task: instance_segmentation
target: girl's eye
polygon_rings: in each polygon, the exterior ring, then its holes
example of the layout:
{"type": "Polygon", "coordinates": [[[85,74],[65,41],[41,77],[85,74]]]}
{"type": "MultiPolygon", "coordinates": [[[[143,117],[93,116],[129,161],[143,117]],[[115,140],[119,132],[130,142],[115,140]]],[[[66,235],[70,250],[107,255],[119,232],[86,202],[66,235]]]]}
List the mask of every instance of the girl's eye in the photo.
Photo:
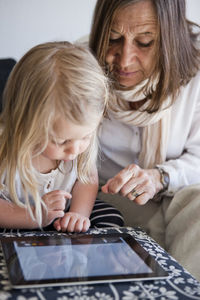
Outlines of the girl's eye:
{"type": "Polygon", "coordinates": [[[154,42],[152,39],[151,41],[147,43],[143,43],[139,41],[137,41],[138,46],[141,47],[146,48],[150,47],[153,43],[154,42]]]}
{"type": "Polygon", "coordinates": [[[69,141],[70,140],[66,140],[62,142],[58,142],[54,140],[52,140],[53,141],[51,142],[57,146],[61,146],[66,145],[69,141]]]}
{"type": "Polygon", "coordinates": [[[66,140],[61,143],[58,143],[58,145],[63,146],[61,145],[65,145],[70,142],[70,140],[66,140]]]}

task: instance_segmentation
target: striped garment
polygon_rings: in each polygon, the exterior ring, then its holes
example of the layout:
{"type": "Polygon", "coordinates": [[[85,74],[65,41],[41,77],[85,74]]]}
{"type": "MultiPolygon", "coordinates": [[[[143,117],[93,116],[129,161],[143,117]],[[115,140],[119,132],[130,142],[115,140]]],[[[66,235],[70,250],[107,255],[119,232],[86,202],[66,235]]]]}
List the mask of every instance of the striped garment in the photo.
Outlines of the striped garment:
{"type": "MultiPolygon", "coordinates": [[[[91,225],[90,229],[91,228],[97,228],[116,227],[120,227],[124,226],[124,219],[121,213],[115,208],[109,204],[101,200],[97,199],[93,208],[93,210],[90,217],[91,225]]],[[[39,229],[8,229],[0,228],[0,233],[18,233],[24,231],[42,231],[39,229]]],[[[50,225],[42,229],[45,231],[55,231],[55,229],[51,223],[50,225]]]]}
{"type": "Polygon", "coordinates": [[[115,208],[109,204],[101,200],[99,200],[97,199],[93,208],[93,210],[90,217],[91,225],[91,227],[101,228],[104,227],[122,227],[124,224],[124,220],[122,214],[115,208]]]}

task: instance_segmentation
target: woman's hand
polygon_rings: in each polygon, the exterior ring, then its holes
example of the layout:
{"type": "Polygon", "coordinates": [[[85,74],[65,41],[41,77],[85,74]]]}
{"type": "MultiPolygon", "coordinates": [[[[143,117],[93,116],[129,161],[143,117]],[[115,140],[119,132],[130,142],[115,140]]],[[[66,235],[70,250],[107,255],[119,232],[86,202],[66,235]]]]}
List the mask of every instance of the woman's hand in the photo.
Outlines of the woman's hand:
{"type": "Polygon", "coordinates": [[[114,177],[108,180],[106,184],[102,187],[102,191],[105,193],[115,194],[119,193],[123,196],[126,197],[140,205],[142,205],[146,203],[156,195],[163,187],[160,181],[160,172],[156,169],[141,169],[137,164],[131,164],[122,170],[114,177]]]}
{"type": "Polygon", "coordinates": [[[89,229],[90,225],[90,221],[89,218],[74,212],[69,212],[65,213],[64,217],[58,219],[54,222],[54,226],[57,231],[61,231],[60,230],[63,232],[67,231],[70,232],[85,232],[89,229]]]}
{"type": "Polygon", "coordinates": [[[71,194],[65,191],[61,190],[55,190],[45,194],[42,198],[45,204],[46,204],[47,210],[44,209],[43,212],[43,224],[42,224],[44,227],[52,223],[54,219],[63,217],[66,204],[66,199],[70,199],[72,197],[71,194]]]}

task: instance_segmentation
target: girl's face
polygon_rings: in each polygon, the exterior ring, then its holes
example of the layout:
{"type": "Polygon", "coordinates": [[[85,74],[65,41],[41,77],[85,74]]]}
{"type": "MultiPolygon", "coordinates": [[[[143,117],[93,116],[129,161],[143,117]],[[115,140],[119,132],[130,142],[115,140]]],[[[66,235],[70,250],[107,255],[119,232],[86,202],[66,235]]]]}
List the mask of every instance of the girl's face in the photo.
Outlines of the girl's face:
{"type": "Polygon", "coordinates": [[[156,60],[155,53],[158,28],[155,10],[151,1],[145,0],[131,5],[121,9],[116,15],[112,24],[108,50],[106,56],[106,61],[113,76],[119,84],[125,87],[130,87],[136,85],[148,77],[156,60]]]}
{"type": "Polygon", "coordinates": [[[61,117],[55,123],[53,129],[53,133],[54,134],[50,135],[48,144],[45,150],[42,154],[45,157],[51,160],[55,160],[59,161],[62,160],[67,161],[74,160],[77,156],[85,151],[88,147],[90,143],[92,137],[98,125],[98,122],[95,122],[95,124],[85,125],[79,125],[75,124],[70,121],[66,121],[65,119],[61,117]]]}

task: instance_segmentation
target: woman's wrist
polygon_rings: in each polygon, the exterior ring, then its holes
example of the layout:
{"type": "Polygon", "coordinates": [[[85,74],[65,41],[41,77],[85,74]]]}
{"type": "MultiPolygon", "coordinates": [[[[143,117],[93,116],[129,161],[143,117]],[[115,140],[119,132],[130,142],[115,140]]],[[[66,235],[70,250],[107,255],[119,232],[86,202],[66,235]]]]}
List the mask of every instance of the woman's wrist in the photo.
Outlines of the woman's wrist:
{"type": "Polygon", "coordinates": [[[152,183],[153,184],[155,189],[154,191],[154,195],[158,194],[163,188],[163,186],[160,179],[161,179],[160,177],[160,173],[158,169],[156,168],[152,169],[147,170],[147,171],[151,177],[152,183]]]}
{"type": "Polygon", "coordinates": [[[162,185],[162,190],[161,188],[160,192],[163,192],[167,190],[169,185],[169,175],[165,170],[160,167],[156,166],[156,169],[159,173],[160,177],[160,181],[162,185]]]}

